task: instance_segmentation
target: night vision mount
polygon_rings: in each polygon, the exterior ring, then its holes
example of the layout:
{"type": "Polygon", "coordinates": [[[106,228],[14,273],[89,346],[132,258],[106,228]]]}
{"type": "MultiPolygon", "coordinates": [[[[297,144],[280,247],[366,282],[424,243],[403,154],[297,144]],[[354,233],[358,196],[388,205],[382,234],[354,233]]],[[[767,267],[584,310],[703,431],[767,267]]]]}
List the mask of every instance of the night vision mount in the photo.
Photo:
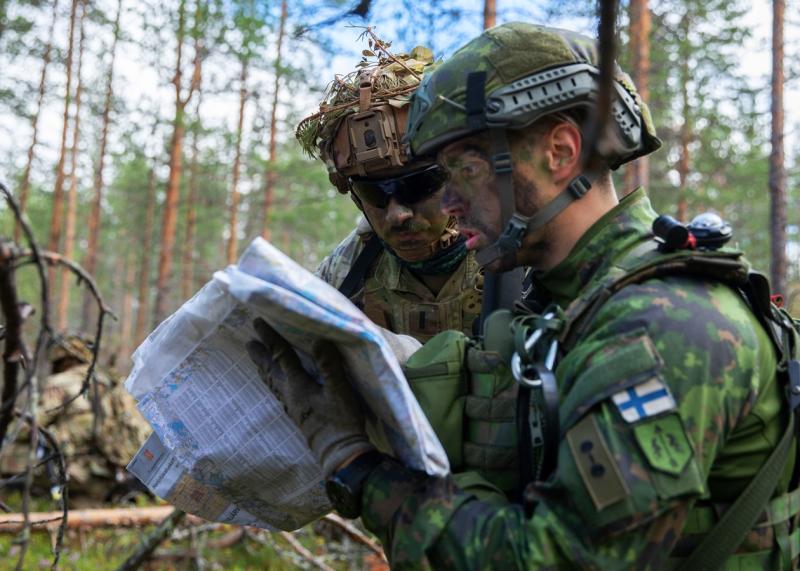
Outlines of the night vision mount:
{"type": "MultiPolygon", "coordinates": [[[[485,109],[486,126],[490,128],[503,128],[520,129],[546,115],[581,106],[594,110],[598,92],[599,69],[583,62],[556,67],[526,76],[494,91],[487,98],[485,109]]],[[[642,124],[641,111],[634,98],[617,80],[613,84],[617,96],[613,98],[611,111],[615,127],[613,140],[602,141],[600,155],[612,158],[611,168],[616,168],[642,147],[642,124]]]]}

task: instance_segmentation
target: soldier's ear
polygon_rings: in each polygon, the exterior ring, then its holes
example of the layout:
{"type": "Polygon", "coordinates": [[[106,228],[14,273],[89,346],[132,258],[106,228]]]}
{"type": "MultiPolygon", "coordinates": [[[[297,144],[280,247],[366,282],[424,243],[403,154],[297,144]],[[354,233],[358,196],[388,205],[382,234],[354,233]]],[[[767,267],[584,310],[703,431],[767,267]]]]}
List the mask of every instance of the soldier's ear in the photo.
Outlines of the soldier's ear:
{"type": "Polygon", "coordinates": [[[547,165],[555,182],[557,183],[574,178],[581,167],[581,153],[582,143],[580,131],[576,126],[569,122],[562,122],[557,124],[550,130],[545,141],[545,150],[547,165]]]}

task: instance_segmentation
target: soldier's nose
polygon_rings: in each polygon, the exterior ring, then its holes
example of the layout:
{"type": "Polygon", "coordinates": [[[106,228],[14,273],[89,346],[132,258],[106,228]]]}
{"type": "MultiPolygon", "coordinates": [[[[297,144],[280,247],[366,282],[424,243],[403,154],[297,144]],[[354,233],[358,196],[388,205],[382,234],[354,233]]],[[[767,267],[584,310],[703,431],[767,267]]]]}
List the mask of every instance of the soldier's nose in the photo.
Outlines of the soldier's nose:
{"type": "Polygon", "coordinates": [[[397,226],[414,216],[413,210],[407,206],[398,202],[393,198],[391,198],[386,209],[386,220],[393,226],[397,226]]]}
{"type": "Polygon", "coordinates": [[[450,216],[459,217],[466,215],[467,206],[463,199],[458,192],[456,192],[452,185],[448,184],[446,187],[441,199],[441,211],[445,214],[450,216]]]}

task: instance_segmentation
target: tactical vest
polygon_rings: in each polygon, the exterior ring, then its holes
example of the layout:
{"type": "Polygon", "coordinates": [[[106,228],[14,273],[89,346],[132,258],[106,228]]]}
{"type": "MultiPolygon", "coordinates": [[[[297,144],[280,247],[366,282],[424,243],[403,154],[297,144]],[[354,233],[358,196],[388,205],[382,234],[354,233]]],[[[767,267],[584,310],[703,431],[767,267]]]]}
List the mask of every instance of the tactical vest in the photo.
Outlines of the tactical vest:
{"type": "MultiPolygon", "coordinates": [[[[655,278],[689,276],[726,283],[740,291],[772,340],[778,355],[778,380],[786,389],[789,412],[784,436],[765,464],[736,502],[727,508],[728,517],[720,517],[727,507],[699,501],[690,512],[683,534],[668,565],[674,569],[706,568],[725,560],[724,569],[790,568],[800,554],[800,489],[794,476],[789,493],[772,497],[787,457],[797,456],[799,422],[795,418],[800,407],[800,324],[770,302],[768,280],[749,269],[737,251],[700,252],[683,250],[664,254],[650,241],[634,249],[601,281],[573,302],[559,317],[561,324],[557,339],[567,353],[589,330],[593,320],[604,303],[626,286],[655,278]],[[741,552],[729,557],[725,550],[728,545],[741,545],[741,552]]],[[[542,395],[528,403],[520,403],[519,388],[510,371],[511,355],[520,349],[520,318],[503,311],[494,313],[487,321],[483,343],[468,340],[460,332],[450,331],[438,335],[410,358],[405,367],[407,378],[451,459],[452,471],[476,471],[511,496],[520,485],[520,458],[542,462],[541,448],[545,441],[555,442],[566,432],[584,402],[579,395],[571,395],[557,409],[556,434],[544,435],[545,420],[554,418],[547,410],[542,395]],[[518,445],[522,438],[538,449],[529,454],[521,454],[518,445]],[[533,414],[526,423],[518,424],[522,411],[533,414]]]]}
{"type": "Polygon", "coordinates": [[[400,266],[399,262],[383,251],[378,241],[373,238],[367,244],[340,288],[343,293],[352,299],[373,322],[395,333],[410,335],[424,343],[440,332],[446,330],[456,330],[471,335],[473,322],[480,315],[482,291],[482,277],[479,266],[472,255],[468,255],[456,270],[438,296],[434,296],[418,278],[411,275],[400,266]],[[444,289],[451,290],[451,295],[444,293],[444,289]]]}

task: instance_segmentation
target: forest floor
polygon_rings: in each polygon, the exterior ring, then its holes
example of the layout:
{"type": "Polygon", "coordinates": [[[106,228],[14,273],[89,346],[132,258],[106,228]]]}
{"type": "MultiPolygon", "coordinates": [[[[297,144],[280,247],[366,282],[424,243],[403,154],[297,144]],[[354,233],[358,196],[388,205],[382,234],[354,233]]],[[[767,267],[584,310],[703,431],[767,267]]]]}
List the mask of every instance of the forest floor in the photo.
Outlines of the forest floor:
{"type": "MultiPolygon", "coordinates": [[[[141,570],[261,570],[328,569],[339,570],[362,569],[388,569],[368,550],[324,523],[319,522],[291,534],[309,552],[302,556],[279,534],[249,528],[246,533],[237,534],[238,527],[218,524],[196,526],[180,525],[170,540],[165,541],[158,547],[153,558],[142,566],[141,570]]],[[[70,571],[97,571],[117,569],[136,549],[140,542],[156,526],[143,526],[136,528],[116,528],[112,527],[71,529],[66,532],[58,568],[70,571]]],[[[33,532],[23,568],[27,570],[50,569],[53,561],[52,542],[55,536],[45,531],[33,532]]],[[[0,535],[0,570],[14,569],[20,550],[15,534],[0,535]]],[[[53,504],[48,500],[34,499],[31,511],[53,511],[53,504]]],[[[141,507],[166,505],[160,501],[140,496],[135,503],[141,507]]],[[[4,500],[12,507],[20,504],[20,498],[13,496],[4,500]]],[[[87,505],[83,502],[81,508],[94,507],[98,508],[121,507],[105,504],[87,505]]]]}

